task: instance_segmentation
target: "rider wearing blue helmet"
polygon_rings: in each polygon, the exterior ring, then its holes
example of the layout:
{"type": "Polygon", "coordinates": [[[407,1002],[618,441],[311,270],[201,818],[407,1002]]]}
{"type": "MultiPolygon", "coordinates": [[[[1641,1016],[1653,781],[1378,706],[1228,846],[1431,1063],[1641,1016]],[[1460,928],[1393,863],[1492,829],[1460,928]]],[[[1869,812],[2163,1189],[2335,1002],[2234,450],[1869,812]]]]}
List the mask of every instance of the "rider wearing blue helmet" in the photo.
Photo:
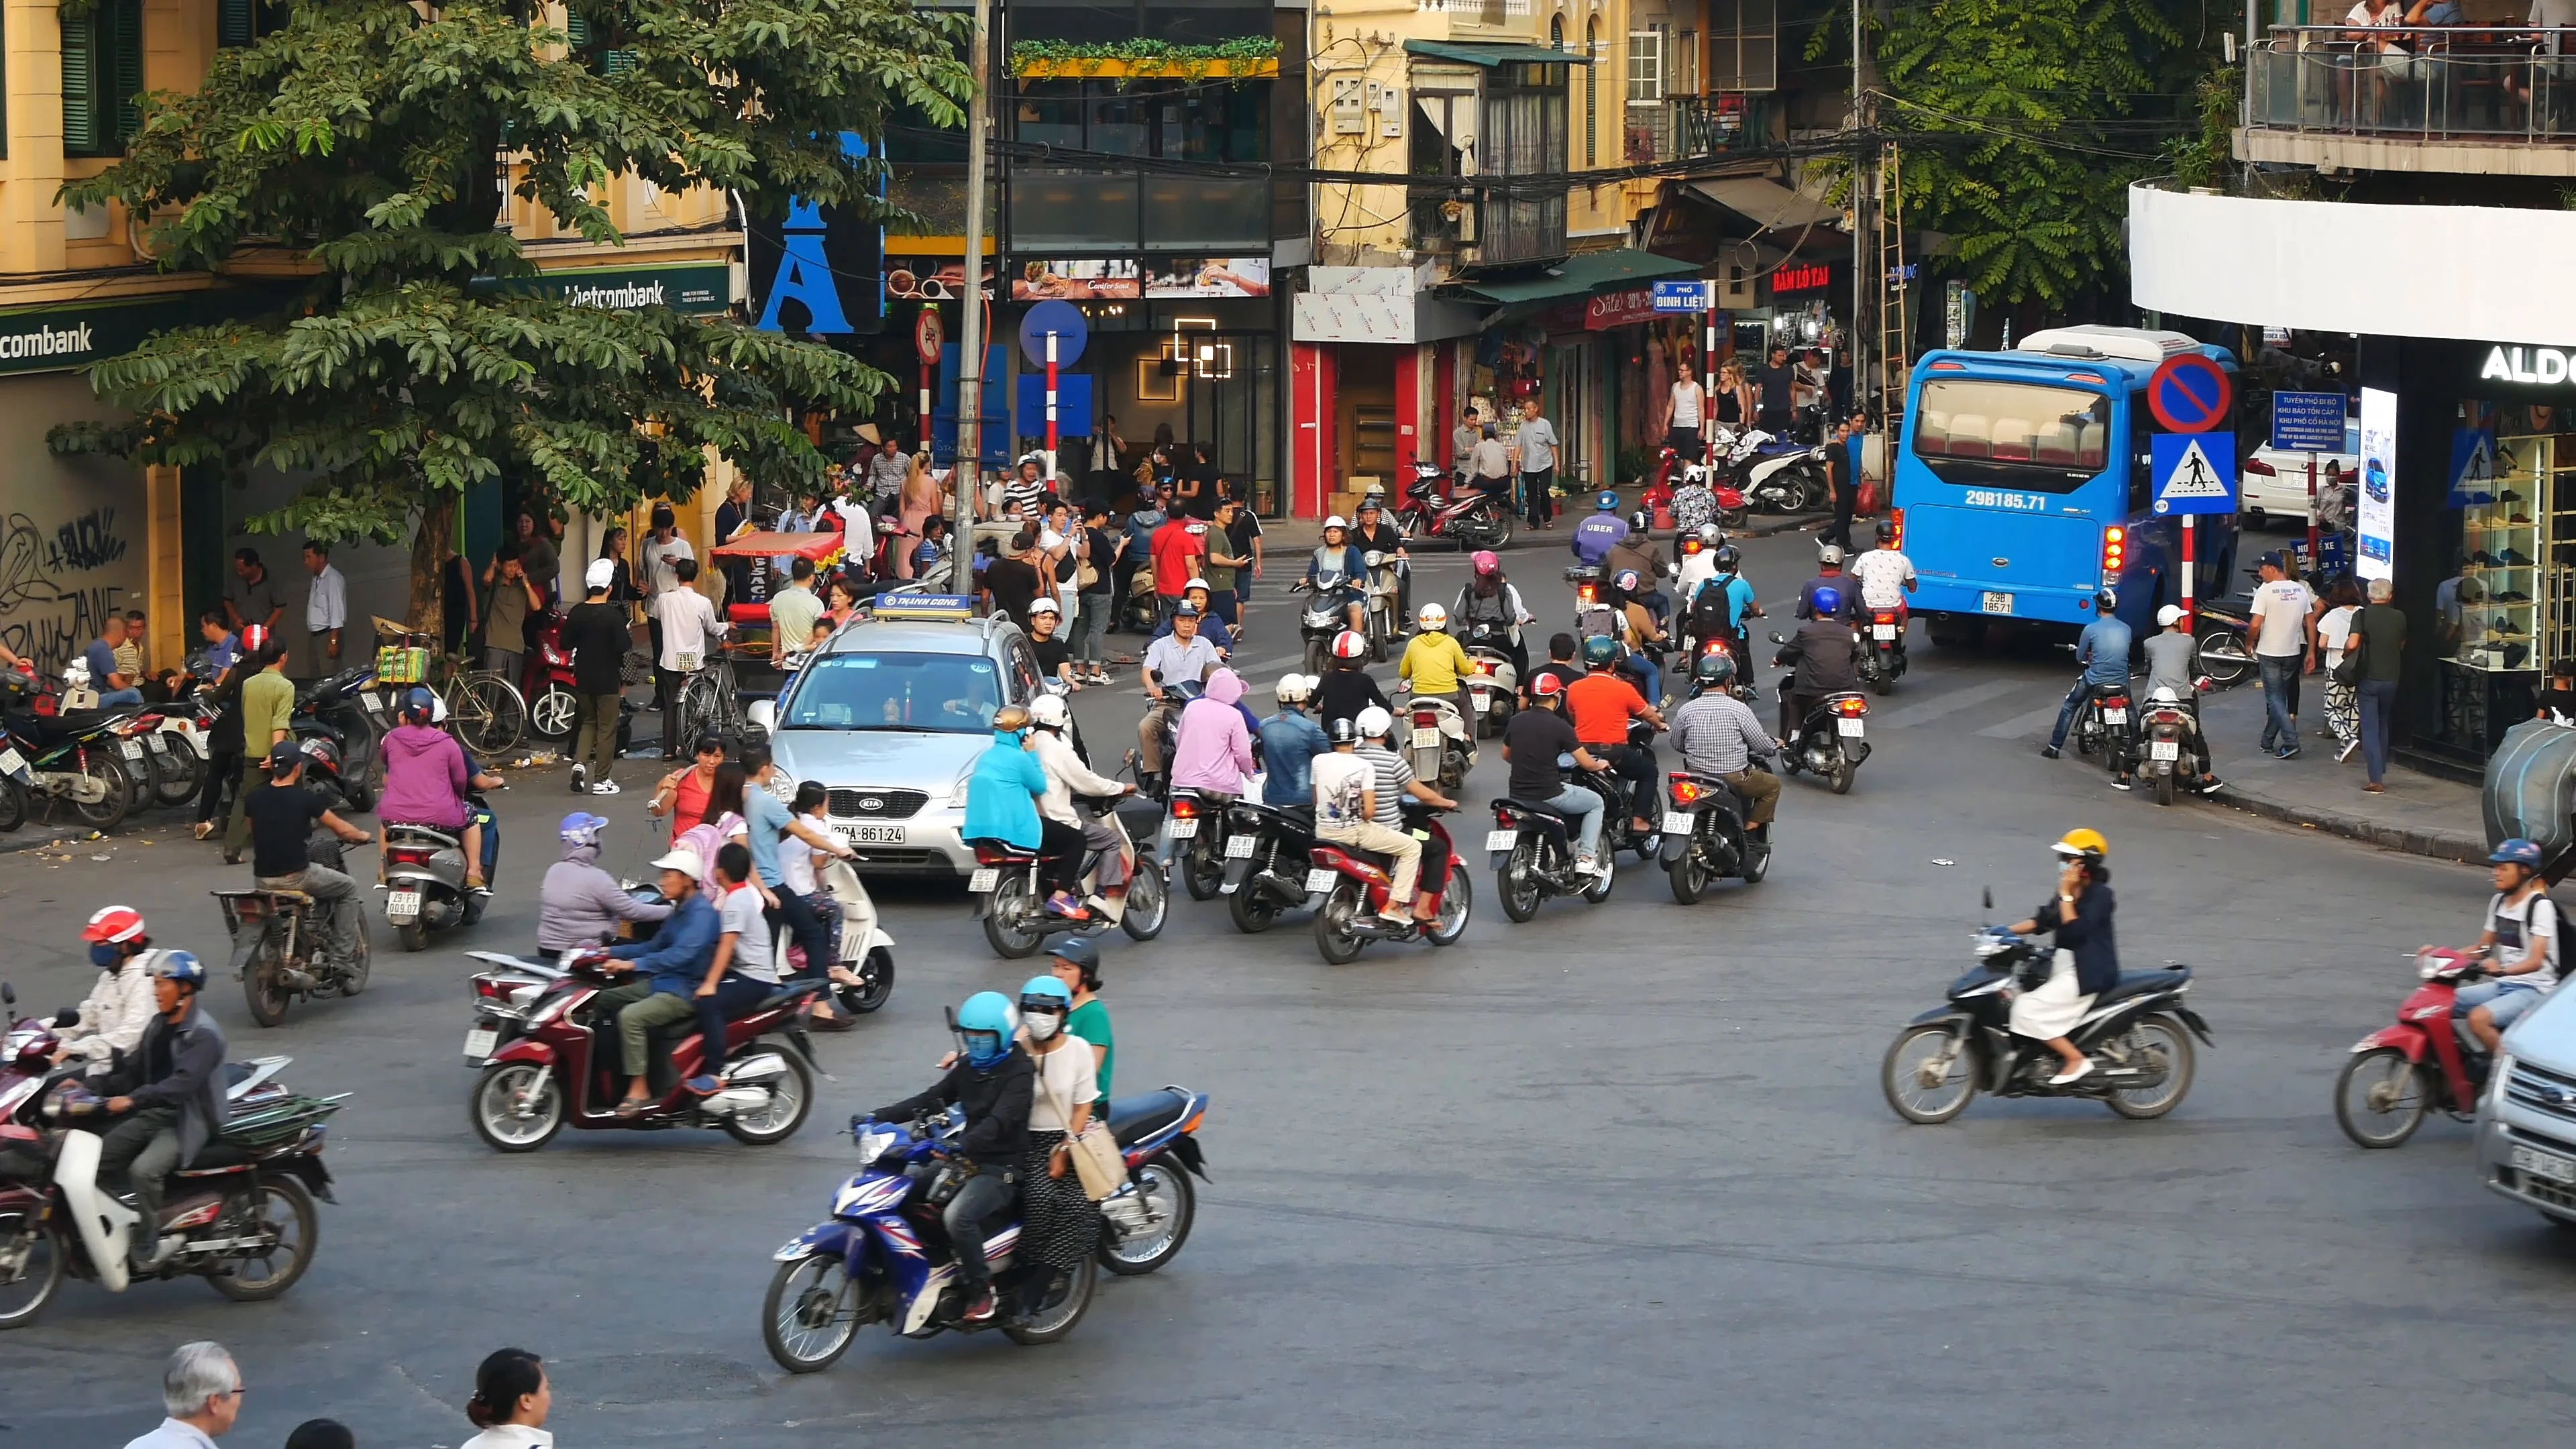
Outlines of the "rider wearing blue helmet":
{"type": "Polygon", "coordinates": [[[1804,719],[1826,695],[1859,689],[1861,684],[1852,661],[1852,631],[1838,618],[1843,603],[1841,586],[1830,584],[1814,590],[1810,598],[1814,607],[1775,657],[1774,664],[1796,666],[1793,678],[1781,684],[1781,740],[1794,744],[1804,719]]]}
{"type": "Polygon", "coordinates": [[[1626,538],[1630,530],[1629,524],[1618,516],[1620,500],[1616,492],[1604,491],[1596,497],[1596,512],[1582,520],[1573,531],[1570,547],[1586,567],[1601,567],[1613,547],[1626,538]]]}
{"type": "Polygon", "coordinates": [[[2489,855],[2495,892],[2486,911],[2484,934],[2470,950],[2489,958],[2493,979],[2461,987],[2455,996],[2454,1015],[2466,1015],[2470,1029],[2490,1054],[2497,1052],[2503,1031],[2553,989],[2559,981],[2561,921],[2547,890],[2540,847],[2527,839],[2513,838],[2503,842],[2489,855]]]}
{"type": "Polygon", "coordinates": [[[1074,1271],[1099,1241],[1100,1220],[1073,1165],[1071,1141],[1090,1125],[1098,1096],[1096,1058],[1090,1044],[1064,1030],[1072,1005],[1072,991],[1053,974],[1041,974],[1023,984],[1018,1003],[1029,1055],[1034,1064],[1033,1097],[1029,1120],[1030,1149],[1022,1165],[1023,1243],[1032,1256],[1062,1271],[1074,1271]]]}
{"type": "Polygon", "coordinates": [[[1015,1041],[1019,1023],[1009,999],[989,990],[968,997],[951,1019],[960,1050],[947,1059],[945,1076],[929,1090],[873,1110],[868,1117],[889,1122],[908,1120],[933,1109],[957,1106],[966,1121],[952,1148],[973,1170],[942,1212],[968,1302],[962,1317],[971,1323],[990,1319],[994,1311],[989,1265],[984,1256],[984,1221],[1012,1203],[1028,1151],[1035,1070],[1031,1057],[1015,1041]]]}
{"type": "Polygon", "coordinates": [[[155,956],[151,968],[156,1014],[147,1024],[132,1053],[95,1085],[107,1097],[106,1111],[122,1119],[105,1133],[98,1152],[98,1180],[102,1186],[130,1188],[140,1214],[129,1251],[136,1268],[150,1267],[155,1260],[163,1180],[194,1161],[226,1117],[226,1043],[222,1031],[197,1003],[208,974],[194,953],[168,949],[155,956]]]}

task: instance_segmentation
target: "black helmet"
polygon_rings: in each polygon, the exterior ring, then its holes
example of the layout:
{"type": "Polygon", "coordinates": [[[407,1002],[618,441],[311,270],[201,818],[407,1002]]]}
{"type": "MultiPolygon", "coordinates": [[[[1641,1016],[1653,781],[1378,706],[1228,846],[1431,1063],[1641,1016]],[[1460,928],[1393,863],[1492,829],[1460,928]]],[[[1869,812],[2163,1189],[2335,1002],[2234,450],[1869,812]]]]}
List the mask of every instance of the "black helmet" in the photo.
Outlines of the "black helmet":
{"type": "Polygon", "coordinates": [[[2108,615],[2114,612],[2117,606],[2117,596],[2115,588],[2106,583],[2098,589],[2094,597],[2098,612],[2102,615],[2108,615]]]}
{"type": "Polygon", "coordinates": [[[1893,520],[1882,518],[1875,524],[1875,535],[1878,542],[1883,545],[1892,544],[1896,537],[1896,530],[1893,520]]]}
{"type": "Polygon", "coordinates": [[[1650,526],[1650,516],[1643,508],[1632,512],[1628,521],[1632,530],[1641,534],[1646,533],[1650,526]]]}
{"type": "Polygon", "coordinates": [[[1063,960],[1080,968],[1086,977],[1096,976],[1101,959],[1099,949],[1091,938],[1081,935],[1069,935],[1057,940],[1048,947],[1047,955],[1063,960]]]}
{"type": "Polygon", "coordinates": [[[1356,745],[1359,738],[1356,726],[1351,718],[1341,717],[1330,721],[1328,732],[1329,742],[1335,746],[1348,745],[1356,745]]]}
{"type": "Polygon", "coordinates": [[[1716,549],[1713,556],[1714,568],[1719,575],[1732,576],[1740,573],[1740,550],[1730,543],[1716,549]]]}
{"type": "Polygon", "coordinates": [[[1597,634],[1586,637],[1583,647],[1583,658],[1587,666],[1595,668],[1607,667],[1619,659],[1620,651],[1617,641],[1610,636],[1597,634]]]}
{"type": "Polygon", "coordinates": [[[299,743],[300,750],[312,768],[318,768],[322,773],[336,778],[341,773],[342,761],[341,752],[336,743],[325,737],[313,736],[302,739],[299,743]]]}
{"type": "Polygon", "coordinates": [[[1727,652],[1721,649],[1703,653],[1693,665],[1693,674],[1696,681],[1703,686],[1712,688],[1722,686],[1733,677],[1735,670],[1734,662],[1727,652]]]}

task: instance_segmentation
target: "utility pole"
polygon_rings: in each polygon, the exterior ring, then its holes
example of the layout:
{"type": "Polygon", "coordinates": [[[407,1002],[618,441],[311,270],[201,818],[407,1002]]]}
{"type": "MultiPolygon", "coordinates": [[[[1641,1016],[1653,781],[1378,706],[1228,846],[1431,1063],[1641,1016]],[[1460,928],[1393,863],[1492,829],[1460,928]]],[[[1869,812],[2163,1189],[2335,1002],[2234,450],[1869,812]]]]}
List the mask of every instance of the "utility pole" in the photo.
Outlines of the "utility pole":
{"type": "Polygon", "coordinates": [[[1855,149],[1849,188],[1851,204],[1851,303],[1849,320],[1851,396],[1848,406],[1855,411],[1866,408],[1867,393],[1862,380],[1873,375],[1867,364],[1865,350],[1866,328],[1864,306],[1874,284],[1866,265],[1871,221],[1866,208],[1875,200],[1876,179],[1870,167],[1876,151],[1869,133],[1871,112],[1864,77],[1864,0],[1853,0],[1850,6],[1852,114],[1855,149]]]}
{"type": "Polygon", "coordinates": [[[972,594],[974,502],[980,492],[981,406],[986,314],[982,283],[987,159],[991,118],[989,0],[976,0],[970,43],[970,70],[974,89],[969,108],[963,279],[965,286],[959,345],[957,458],[954,476],[958,484],[951,527],[952,593],[972,594]]]}

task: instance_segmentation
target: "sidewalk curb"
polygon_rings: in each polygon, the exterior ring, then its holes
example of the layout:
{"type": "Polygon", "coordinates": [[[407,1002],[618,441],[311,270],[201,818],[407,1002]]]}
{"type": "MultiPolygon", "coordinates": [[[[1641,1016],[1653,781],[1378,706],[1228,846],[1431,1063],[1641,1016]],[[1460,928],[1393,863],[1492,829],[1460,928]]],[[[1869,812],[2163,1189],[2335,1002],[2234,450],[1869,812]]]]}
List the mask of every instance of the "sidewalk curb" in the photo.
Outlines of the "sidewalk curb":
{"type": "Polygon", "coordinates": [[[2376,822],[2345,812],[2282,800],[2246,791],[2230,783],[2215,802],[2260,816],[2362,842],[2384,850],[2467,864],[2483,864],[2490,850],[2483,836],[2445,829],[2413,829],[2376,822]]]}

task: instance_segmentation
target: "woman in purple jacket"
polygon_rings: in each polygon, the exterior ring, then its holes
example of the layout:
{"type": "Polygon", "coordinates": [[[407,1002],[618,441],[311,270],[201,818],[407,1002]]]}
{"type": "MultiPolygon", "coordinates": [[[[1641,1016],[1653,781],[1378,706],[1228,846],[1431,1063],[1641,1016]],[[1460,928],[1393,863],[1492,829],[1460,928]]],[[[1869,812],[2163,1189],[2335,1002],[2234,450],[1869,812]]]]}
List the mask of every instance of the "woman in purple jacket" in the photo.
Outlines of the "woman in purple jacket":
{"type": "Polygon", "coordinates": [[[461,837],[469,891],[490,895],[482,873],[481,828],[471,823],[467,794],[472,787],[495,788],[500,783],[496,777],[472,775],[460,745],[433,723],[442,711],[437,698],[426,688],[414,688],[406,695],[401,712],[403,723],[387,734],[382,746],[386,782],[376,812],[387,828],[397,824],[420,826],[461,837]]]}

